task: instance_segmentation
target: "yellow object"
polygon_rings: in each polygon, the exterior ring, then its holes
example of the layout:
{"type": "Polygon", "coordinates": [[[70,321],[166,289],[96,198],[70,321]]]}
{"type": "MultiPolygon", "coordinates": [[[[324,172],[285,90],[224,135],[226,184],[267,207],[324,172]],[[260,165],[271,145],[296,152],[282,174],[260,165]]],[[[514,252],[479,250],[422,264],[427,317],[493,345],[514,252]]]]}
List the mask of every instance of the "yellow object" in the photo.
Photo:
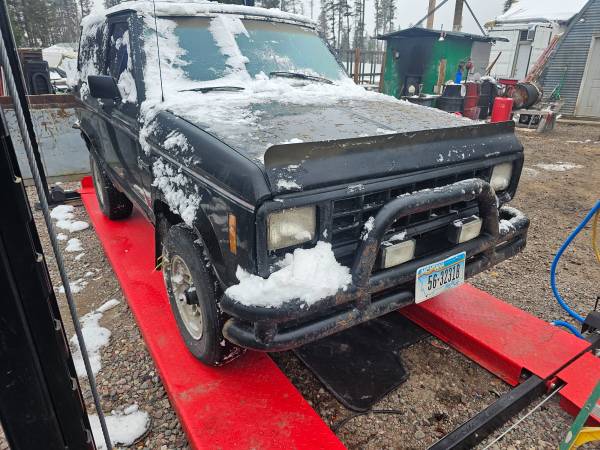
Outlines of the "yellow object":
{"type": "Polygon", "coordinates": [[[583,427],[569,448],[570,449],[576,449],[585,444],[591,442],[600,441],[600,428],[594,427],[583,427]]]}
{"type": "Polygon", "coordinates": [[[600,261],[600,250],[597,239],[598,233],[598,224],[600,216],[600,212],[597,212],[594,217],[592,227],[592,243],[593,249],[597,259],[599,263],[600,261]]]}

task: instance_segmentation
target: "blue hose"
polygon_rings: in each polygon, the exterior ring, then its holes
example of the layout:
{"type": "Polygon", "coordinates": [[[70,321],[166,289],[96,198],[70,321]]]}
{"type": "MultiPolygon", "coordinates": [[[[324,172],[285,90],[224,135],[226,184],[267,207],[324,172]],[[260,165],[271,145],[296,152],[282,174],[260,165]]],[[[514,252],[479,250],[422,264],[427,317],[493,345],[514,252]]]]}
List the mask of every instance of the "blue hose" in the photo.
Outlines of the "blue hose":
{"type": "Polygon", "coordinates": [[[584,339],[584,337],[578,330],[575,326],[567,322],[560,320],[558,320],[551,323],[553,324],[551,325],[563,327],[567,329],[576,336],[580,338],[584,339]]]}
{"type": "MultiPolygon", "coordinates": [[[[569,236],[562,245],[555,256],[551,266],[551,285],[554,296],[560,305],[568,314],[582,324],[584,322],[584,318],[568,306],[558,291],[556,284],[556,270],[559,260],[566,249],[574,239],[600,209],[600,201],[598,201],[583,220],[569,236]]],[[[555,324],[562,326],[566,326],[567,323],[562,321],[556,321],[555,324]]]]}

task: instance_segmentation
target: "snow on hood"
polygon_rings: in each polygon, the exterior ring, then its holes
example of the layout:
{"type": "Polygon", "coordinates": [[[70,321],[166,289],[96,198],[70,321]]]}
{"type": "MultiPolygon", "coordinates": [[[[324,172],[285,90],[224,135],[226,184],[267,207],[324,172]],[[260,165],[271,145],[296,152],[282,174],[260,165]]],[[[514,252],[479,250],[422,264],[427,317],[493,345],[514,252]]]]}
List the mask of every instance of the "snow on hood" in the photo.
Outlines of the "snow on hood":
{"type": "Polygon", "coordinates": [[[261,161],[266,150],[271,146],[299,139],[306,142],[371,136],[427,129],[471,125],[472,121],[454,116],[439,110],[412,104],[390,96],[365,90],[344,76],[333,84],[282,78],[270,78],[261,72],[253,78],[245,69],[245,57],[240,52],[233,35],[244,33],[243,26],[236,15],[218,15],[212,19],[210,30],[222,53],[227,57],[228,73],[219,79],[202,82],[188,79],[183,69],[186,63],[182,58],[185,51],[179,45],[175,32],[176,22],[166,18],[157,19],[158,26],[165,102],[161,101],[160,81],[153,18],[146,18],[145,36],[146,62],[144,73],[147,88],[146,99],[141,106],[142,120],[147,125],[159,110],[167,110],[197,125],[238,150],[248,152],[253,159],[261,161]],[[188,91],[197,87],[236,86],[244,90],[230,92],[214,91],[205,93],[188,91]]]}
{"type": "Polygon", "coordinates": [[[570,20],[574,16],[579,13],[588,0],[526,0],[519,0],[506,12],[495,18],[496,22],[524,22],[547,21],[565,22],[570,20]]]}

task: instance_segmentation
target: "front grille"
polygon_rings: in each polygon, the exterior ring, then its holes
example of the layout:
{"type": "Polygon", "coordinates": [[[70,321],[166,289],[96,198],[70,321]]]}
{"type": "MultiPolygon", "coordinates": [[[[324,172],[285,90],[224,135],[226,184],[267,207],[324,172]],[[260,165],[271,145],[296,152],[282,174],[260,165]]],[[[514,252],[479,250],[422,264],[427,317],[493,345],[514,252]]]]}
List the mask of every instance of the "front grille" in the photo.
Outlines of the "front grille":
{"type": "MultiPolygon", "coordinates": [[[[334,247],[338,247],[354,243],[360,239],[365,223],[370,217],[374,217],[384,204],[401,195],[425,189],[445,186],[456,182],[473,178],[479,178],[489,183],[492,168],[482,168],[447,176],[439,177],[371,193],[362,194],[339,200],[333,202],[332,237],[331,241],[334,247]]],[[[416,214],[409,215],[398,220],[389,228],[388,233],[399,232],[408,228],[417,227],[435,219],[442,219],[446,217],[454,217],[470,211],[477,206],[477,201],[461,202],[441,208],[432,209],[416,214]]]]}

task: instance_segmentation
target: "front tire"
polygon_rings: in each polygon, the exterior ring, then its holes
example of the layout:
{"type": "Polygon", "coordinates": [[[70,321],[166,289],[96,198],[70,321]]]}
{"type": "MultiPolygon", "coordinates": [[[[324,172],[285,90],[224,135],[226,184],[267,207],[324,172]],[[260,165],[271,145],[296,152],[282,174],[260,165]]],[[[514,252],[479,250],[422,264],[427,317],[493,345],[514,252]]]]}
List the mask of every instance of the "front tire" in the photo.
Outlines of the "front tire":
{"type": "Polygon", "coordinates": [[[101,210],[105,216],[112,220],[118,220],[127,218],[132,214],[133,205],[131,201],[121,192],[115,187],[104,170],[100,166],[93,155],[90,152],[90,164],[92,175],[93,183],[99,205],[101,210]]]}
{"type": "Polygon", "coordinates": [[[193,232],[182,223],[170,228],[163,244],[162,270],[172,310],[182,337],[190,352],[203,363],[210,366],[222,365],[234,359],[242,353],[242,349],[225,340],[221,331],[226,318],[221,311],[217,302],[220,293],[220,289],[209,268],[208,260],[205,256],[204,250],[193,232]]]}

